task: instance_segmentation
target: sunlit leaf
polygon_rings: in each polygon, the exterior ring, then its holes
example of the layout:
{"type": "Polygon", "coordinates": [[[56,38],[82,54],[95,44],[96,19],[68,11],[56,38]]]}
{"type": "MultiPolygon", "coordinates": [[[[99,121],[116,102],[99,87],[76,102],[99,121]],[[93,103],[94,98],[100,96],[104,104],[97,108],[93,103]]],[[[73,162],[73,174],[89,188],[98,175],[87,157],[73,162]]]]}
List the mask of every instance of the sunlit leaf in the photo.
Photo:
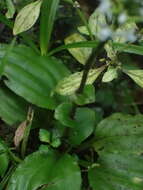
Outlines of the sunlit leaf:
{"type": "Polygon", "coordinates": [[[43,0],[38,0],[34,2],[29,4],[22,9],[18,14],[16,18],[13,30],[13,34],[16,35],[22,32],[26,31],[32,27],[35,23],[38,18],[40,13],[40,9],[42,1],[43,0]]]}
{"type": "MultiPolygon", "coordinates": [[[[83,72],[78,72],[76,73],[75,73],[64,79],[59,82],[55,90],[56,90],[56,92],[62,95],[70,95],[72,94],[78,89],[82,78],[83,72]]],[[[90,84],[94,83],[94,82],[101,73],[105,68],[105,66],[103,66],[97,69],[91,69],[90,71],[87,79],[86,84],[90,84]]]]}
{"type": "MultiPolygon", "coordinates": [[[[92,48],[87,48],[89,47],[85,48],[82,48],[82,47],[80,48],[74,48],[68,49],[69,51],[78,62],[79,60],[79,63],[84,64],[85,64],[92,52],[92,48]]],[[[72,43],[80,42],[84,41],[85,43],[86,39],[87,38],[85,38],[81,35],[77,33],[75,33],[69,36],[65,39],[65,43],[66,45],[72,43]]]]}
{"type": "Polygon", "coordinates": [[[13,17],[15,13],[15,7],[12,1],[13,0],[6,0],[7,7],[8,11],[6,13],[6,17],[9,18],[13,18],[13,17]]]}
{"type": "Polygon", "coordinates": [[[128,69],[124,70],[126,69],[122,70],[129,76],[131,77],[129,78],[132,78],[139,86],[143,88],[143,70],[126,70],[128,69]]]}
{"type": "Polygon", "coordinates": [[[112,66],[109,66],[108,69],[104,74],[102,80],[102,82],[110,82],[116,78],[117,78],[118,74],[117,76],[117,68],[112,66]]]}

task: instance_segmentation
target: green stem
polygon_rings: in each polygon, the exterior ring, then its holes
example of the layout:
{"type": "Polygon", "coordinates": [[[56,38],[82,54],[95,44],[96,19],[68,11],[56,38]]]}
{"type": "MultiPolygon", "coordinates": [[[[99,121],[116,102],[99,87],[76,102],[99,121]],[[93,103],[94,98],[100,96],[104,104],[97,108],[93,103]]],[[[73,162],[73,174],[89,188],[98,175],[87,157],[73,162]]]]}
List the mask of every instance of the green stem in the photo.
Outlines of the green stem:
{"type": "Polygon", "coordinates": [[[79,87],[77,91],[78,94],[82,94],[85,86],[86,84],[87,79],[90,69],[92,66],[94,62],[96,62],[98,56],[104,46],[106,42],[107,41],[100,43],[96,49],[93,49],[93,51],[91,55],[87,61],[87,64],[86,62],[85,67],[83,73],[82,79],[79,87]]]}
{"type": "Polygon", "coordinates": [[[86,27],[88,32],[91,39],[92,40],[94,40],[94,37],[90,28],[87,21],[85,16],[83,12],[78,8],[76,8],[76,10],[83,23],[86,27]]]}

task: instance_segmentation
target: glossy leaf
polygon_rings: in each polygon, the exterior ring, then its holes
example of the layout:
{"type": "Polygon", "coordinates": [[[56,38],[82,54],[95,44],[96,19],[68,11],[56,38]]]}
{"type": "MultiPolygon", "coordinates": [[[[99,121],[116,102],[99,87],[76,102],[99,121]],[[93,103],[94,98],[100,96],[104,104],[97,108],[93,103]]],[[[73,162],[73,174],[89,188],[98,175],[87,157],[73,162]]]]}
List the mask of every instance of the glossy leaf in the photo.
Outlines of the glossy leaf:
{"type": "Polygon", "coordinates": [[[54,109],[61,100],[59,96],[53,95],[52,97],[52,91],[56,86],[59,80],[60,80],[66,76],[67,76],[69,72],[63,64],[58,60],[57,59],[44,56],[37,55],[32,49],[25,46],[20,46],[13,48],[13,51],[9,53],[6,60],[7,62],[5,68],[4,75],[9,79],[5,81],[5,82],[8,87],[17,94],[21,96],[27,100],[28,101],[41,107],[50,109],[54,109]]]}
{"type": "Polygon", "coordinates": [[[66,127],[71,127],[70,132],[69,138],[70,144],[75,145],[73,146],[78,145],[83,141],[89,136],[91,135],[93,131],[96,124],[96,115],[94,111],[88,108],[77,108],[75,111],[74,115],[72,117],[73,111],[73,105],[70,103],[64,103],[60,105],[59,105],[56,110],[55,113],[55,118],[59,121],[66,127]]]}
{"type": "Polygon", "coordinates": [[[86,108],[77,108],[74,118],[76,122],[76,124],[72,130],[71,129],[70,138],[69,136],[70,143],[72,143],[74,145],[78,145],[87,138],[91,135],[94,130],[96,123],[96,117],[95,113],[92,109],[86,108]]]}
{"type": "Polygon", "coordinates": [[[16,35],[22,32],[26,31],[32,27],[35,23],[38,18],[40,13],[40,9],[42,1],[43,0],[38,0],[34,2],[29,4],[22,9],[18,14],[16,18],[13,30],[13,34],[16,35]]]}
{"type": "Polygon", "coordinates": [[[125,69],[127,70],[123,70],[129,77],[130,75],[130,79],[131,77],[139,86],[143,88],[143,70],[129,70],[125,69]]]}
{"type": "Polygon", "coordinates": [[[39,138],[41,142],[43,142],[50,143],[50,132],[49,131],[44,129],[40,129],[39,134],[39,138]]]}
{"type": "Polygon", "coordinates": [[[8,185],[7,190],[35,190],[41,188],[44,190],[80,190],[81,181],[80,170],[76,162],[71,156],[66,154],[61,156],[60,154],[50,152],[48,153],[45,151],[40,151],[34,153],[26,158],[19,166],[14,173],[11,178],[8,185]]]}
{"type": "Polygon", "coordinates": [[[0,141],[0,175],[2,178],[5,173],[8,167],[9,161],[8,155],[6,151],[7,151],[7,150],[3,144],[1,138],[0,141]]]}
{"type": "Polygon", "coordinates": [[[138,190],[142,189],[143,185],[143,158],[142,154],[143,136],[143,115],[138,115],[134,116],[130,115],[125,115],[118,113],[107,118],[100,122],[96,128],[95,133],[96,137],[95,138],[95,142],[94,146],[99,156],[97,161],[89,171],[89,181],[91,186],[94,190],[98,189],[99,190],[109,190],[113,189],[120,190],[120,189],[125,190],[138,190]]]}
{"type": "MultiPolygon", "coordinates": [[[[71,75],[70,76],[65,78],[59,82],[55,90],[58,93],[62,95],[70,95],[72,94],[78,89],[82,78],[83,72],[79,72],[75,73],[71,75]]],[[[89,84],[95,83],[94,82],[105,68],[103,65],[102,67],[101,67],[97,69],[91,69],[89,72],[89,74],[86,82],[87,86],[89,84]]]]}
{"type": "Polygon", "coordinates": [[[63,103],[61,104],[56,108],[55,113],[55,118],[61,122],[64,126],[70,127],[74,127],[76,124],[74,120],[70,117],[71,115],[73,106],[72,103],[63,103]]]}
{"type": "Polygon", "coordinates": [[[50,41],[52,32],[55,19],[56,14],[59,4],[59,0],[43,0],[41,11],[40,29],[40,46],[42,55],[46,55],[48,50],[50,46],[50,41]]]}
{"type": "Polygon", "coordinates": [[[25,120],[28,108],[28,103],[25,102],[24,99],[23,99],[12,92],[12,91],[5,87],[1,87],[0,90],[0,115],[1,119],[7,123],[7,124],[12,125],[20,122],[25,120]]]}
{"type": "Polygon", "coordinates": [[[117,68],[112,66],[109,66],[108,69],[104,74],[102,80],[102,82],[111,82],[112,80],[116,79],[118,75],[117,74],[117,68]]]}
{"type": "MultiPolygon", "coordinates": [[[[92,48],[91,48],[85,47],[87,48],[75,48],[75,49],[73,48],[69,49],[69,51],[78,62],[84,65],[87,61],[92,52],[92,48]]],[[[65,43],[66,45],[71,43],[78,42],[86,41],[86,38],[85,38],[81,35],[77,33],[75,33],[69,36],[65,39],[65,43]]]]}

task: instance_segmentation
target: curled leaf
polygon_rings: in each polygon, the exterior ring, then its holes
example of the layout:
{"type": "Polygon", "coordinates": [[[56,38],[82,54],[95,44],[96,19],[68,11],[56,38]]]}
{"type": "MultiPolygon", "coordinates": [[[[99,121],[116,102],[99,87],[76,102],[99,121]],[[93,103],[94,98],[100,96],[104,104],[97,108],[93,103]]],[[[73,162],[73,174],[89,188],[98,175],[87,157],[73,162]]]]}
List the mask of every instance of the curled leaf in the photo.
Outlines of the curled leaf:
{"type": "MultiPolygon", "coordinates": [[[[55,90],[58,93],[62,95],[70,95],[74,93],[79,87],[82,77],[83,73],[83,71],[81,72],[77,72],[73,74],[72,74],[68,77],[65,78],[59,82],[55,90]]],[[[87,84],[92,84],[97,78],[105,68],[105,66],[103,66],[97,69],[91,69],[89,72],[88,77],[86,83],[87,84]]]]}
{"type": "Polygon", "coordinates": [[[16,35],[22,32],[26,31],[32,27],[35,23],[38,18],[40,13],[40,9],[42,1],[40,0],[34,2],[29,4],[22,9],[18,14],[15,21],[13,32],[14,35],[16,35]]]}

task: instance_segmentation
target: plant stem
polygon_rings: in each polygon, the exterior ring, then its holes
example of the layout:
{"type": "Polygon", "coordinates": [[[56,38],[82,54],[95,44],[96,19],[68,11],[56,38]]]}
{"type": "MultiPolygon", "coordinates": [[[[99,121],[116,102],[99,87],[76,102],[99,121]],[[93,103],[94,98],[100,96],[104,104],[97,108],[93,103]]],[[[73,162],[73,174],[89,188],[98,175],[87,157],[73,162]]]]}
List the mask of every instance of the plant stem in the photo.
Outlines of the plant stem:
{"type": "Polygon", "coordinates": [[[93,49],[92,53],[88,60],[87,59],[87,64],[86,62],[85,67],[83,73],[82,79],[79,87],[77,91],[78,94],[82,94],[83,91],[86,84],[87,79],[90,69],[92,66],[94,62],[96,62],[98,56],[104,46],[106,42],[105,40],[105,42],[101,42],[96,49],[93,49]]]}

